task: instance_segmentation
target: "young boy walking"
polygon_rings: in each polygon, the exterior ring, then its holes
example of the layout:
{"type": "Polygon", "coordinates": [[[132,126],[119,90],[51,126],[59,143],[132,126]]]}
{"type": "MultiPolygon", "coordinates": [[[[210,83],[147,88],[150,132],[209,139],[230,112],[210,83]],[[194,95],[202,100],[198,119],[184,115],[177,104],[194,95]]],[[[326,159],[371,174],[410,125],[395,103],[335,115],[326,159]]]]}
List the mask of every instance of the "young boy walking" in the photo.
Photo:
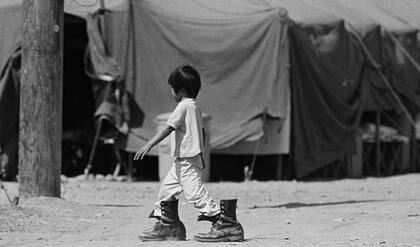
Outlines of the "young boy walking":
{"type": "Polygon", "coordinates": [[[220,207],[215,203],[202,183],[200,175],[205,165],[202,157],[206,135],[200,109],[197,107],[196,99],[201,87],[201,80],[198,71],[190,65],[184,65],[175,69],[169,77],[168,82],[172,89],[172,95],[178,104],[168,119],[165,127],[161,130],[144,146],[135,154],[134,160],[142,159],[154,146],[171,134],[171,153],[174,159],[173,165],[161,184],[157,200],[149,217],[159,220],[154,227],[143,232],[139,237],[142,241],[185,240],[186,236],[186,230],[178,215],[178,197],[183,191],[186,198],[199,212],[198,221],[206,220],[212,222],[211,232],[205,233],[200,233],[194,236],[194,240],[206,242],[239,241],[244,240],[244,230],[236,218],[236,199],[230,200],[221,200],[220,207]]]}

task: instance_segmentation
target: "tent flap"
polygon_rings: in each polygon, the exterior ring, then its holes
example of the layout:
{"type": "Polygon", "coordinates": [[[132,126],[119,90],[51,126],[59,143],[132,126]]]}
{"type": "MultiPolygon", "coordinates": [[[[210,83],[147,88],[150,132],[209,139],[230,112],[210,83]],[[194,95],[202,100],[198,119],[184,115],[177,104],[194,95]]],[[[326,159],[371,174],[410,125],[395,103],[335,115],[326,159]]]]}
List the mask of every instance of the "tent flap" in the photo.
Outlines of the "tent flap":
{"type": "Polygon", "coordinates": [[[347,154],[351,154],[354,150],[354,135],[357,129],[362,110],[365,88],[366,84],[362,83],[364,57],[357,45],[349,36],[344,27],[343,22],[338,22],[328,25],[307,26],[303,27],[296,25],[290,30],[292,93],[292,121],[295,168],[297,177],[304,177],[313,171],[334,161],[347,154]]]}

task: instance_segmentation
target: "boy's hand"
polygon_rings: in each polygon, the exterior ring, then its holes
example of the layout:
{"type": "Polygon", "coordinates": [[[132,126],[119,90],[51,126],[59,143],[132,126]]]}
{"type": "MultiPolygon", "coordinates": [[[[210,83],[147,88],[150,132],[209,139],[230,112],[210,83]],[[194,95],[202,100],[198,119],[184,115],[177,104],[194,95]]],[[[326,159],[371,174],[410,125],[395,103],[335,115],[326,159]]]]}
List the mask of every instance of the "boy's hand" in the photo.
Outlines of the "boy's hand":
{"type": "Polygon", "coordinates": [[[134,160],[143,159],[146,154],[150,151],[151,147],[152,146],[146,145],[141,148],[140,148],[138,152],[137,151],[134,157],[134,160]]]}

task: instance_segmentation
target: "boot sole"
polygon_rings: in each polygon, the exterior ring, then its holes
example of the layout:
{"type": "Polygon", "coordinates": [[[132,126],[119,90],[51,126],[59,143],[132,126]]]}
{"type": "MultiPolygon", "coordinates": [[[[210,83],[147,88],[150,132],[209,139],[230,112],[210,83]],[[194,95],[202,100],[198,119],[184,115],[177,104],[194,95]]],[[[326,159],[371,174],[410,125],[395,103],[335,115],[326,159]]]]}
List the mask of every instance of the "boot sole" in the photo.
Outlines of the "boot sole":
{"type": "Polygon", "coordinates": [[[235,236],[230,236],[221,238],[213,239],[205,238],[201,238],[194,236],[194,240],[201,242],[239,242],[244,240],[244,236],[242,235],[237,235],[235,236]]]}
{"type": "Polygon", "coordinates": [[[158,241],[184,241],[187,239],[185,238],[176,238],[172,237],[160,238],[145,238],[141,236],[138,236],[139,239],[145,242],[158,241]]]}

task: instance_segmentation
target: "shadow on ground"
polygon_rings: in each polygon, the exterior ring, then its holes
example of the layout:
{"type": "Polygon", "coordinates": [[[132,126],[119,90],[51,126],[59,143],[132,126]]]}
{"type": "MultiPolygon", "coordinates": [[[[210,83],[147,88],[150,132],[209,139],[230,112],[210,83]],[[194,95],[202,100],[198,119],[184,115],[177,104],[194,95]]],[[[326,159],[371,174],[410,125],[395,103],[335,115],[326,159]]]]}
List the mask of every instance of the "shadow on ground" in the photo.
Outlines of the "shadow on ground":
{"type": "Polygon", "coordinates": [[[336,205],[348,204],[369,203],[377,202],[396,201],[420,201],[420,200],[416,199],[400,200],[387,200],[381,199],[383,200],[352,200],[336,202],[313,203],[306,203],[294,202],[282,204],[270,205],[255,205],[248,208],[253,209],[257,209],[262,208],[260,209],[267,208],[290,208],[311,207],[327,206],[336,205]]]}

